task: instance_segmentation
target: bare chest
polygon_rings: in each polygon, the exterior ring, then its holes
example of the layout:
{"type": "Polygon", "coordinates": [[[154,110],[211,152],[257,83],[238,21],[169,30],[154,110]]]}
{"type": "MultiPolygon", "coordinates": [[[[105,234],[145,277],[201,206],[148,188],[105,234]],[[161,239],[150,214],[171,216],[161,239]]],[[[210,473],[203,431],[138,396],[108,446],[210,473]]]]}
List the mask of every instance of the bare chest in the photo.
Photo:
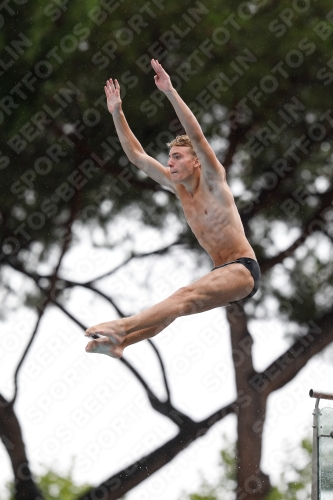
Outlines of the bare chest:
{"type": "Polygon", "coordinates": [[[188,223],[192,230],[199,240],[208,238],[213,229],[215,232],[217,226],[223,227],[226,222],[228,214],[228,211],[223,199],[221,196],[215,196],[210,191],[206,192],[201,192],[201,191],[192,197],[186,194],[181,196],[181,200],[185,216],[188,223]]]}
{"type": "Polygon", "coordinates": [[[214,263],[223,263],[242,255],[255,256],[245,236],[243,226],[239,215],[230,189],[225,182],[212,185],[204,185],[204,189],[199,189],[192,195],[184,189],[179,189],[178,196],[182,204],[185,216],[190,227],[200,244],[207,252],[211,257],[214,263]]]}

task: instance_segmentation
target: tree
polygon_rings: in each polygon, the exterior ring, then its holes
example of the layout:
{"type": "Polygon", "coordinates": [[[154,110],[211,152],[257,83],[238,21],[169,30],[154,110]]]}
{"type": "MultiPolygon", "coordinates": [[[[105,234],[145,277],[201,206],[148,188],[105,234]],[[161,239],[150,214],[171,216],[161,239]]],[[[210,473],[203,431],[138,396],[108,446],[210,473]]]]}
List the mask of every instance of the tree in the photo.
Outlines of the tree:
{"type": "MultiPolygon", "coordinates": [[[[44,474],[36,478],[36,481],[42,493],[45,500],[51,500],[60,498],[63,500],[70,500],[78,495],[83,494],[91,487],[87,484],[81,485],[77,485],[73,479],[71,470],[63,477],[53,470],[46,470],[44,474]]],[[[11,495],[9,500],[14,500],[15,496],[15,488],[13,483],[9,483],[7,486],[8,491],[11,495]]]]}
{"type": "MultiPolygon", "coordinates": [[[[281,475],[280,482],[278,486],[273,487],[267,498],[269,500],[299,500],[311,497],[311,465],[312,445],[311,441],[307,439],[303,439],[297,451],[290,449],[286,455],[284,470],[281,475]]],[[[235,451],[236,447],[228,443],[227,447],[221,451],[220,463],[221,473],[218,484],[214,485],[205,480],[203,482],[199,493],[191,493],[189,496],[185,495],[181,498],[188,500],[208,500],[231,499],[235,498],[235,491],[237,487],[236,478],[236,455],[235,451]]]]}
{"type": "MultiPolygon", "coordinates": [[[[156,351],[164,376],[168,398],[162,402],[125,357],[122,361],[144,387],[153,408],[178,425],[179,434],[123,471],[113,475],[84,497],[93,498],[101,491],[108,500],[119,498],[169,461],[228,414],[238,415],[237,490],[238,499],[261,500],[271,489],[269,477],[260,470],[262,435],[268,396],[291,381],[313,356],[324,350],[333,341],[332,272],[328,256],[332,248],[332,204],[333,198],[331,156],[332,134],[332,66],[331,51],[332,11],[328,0],[318,3],[259,0],[233,5],[204,4],[198,1],[145,4],[98,2],[93,0],[59,5],[31,2],[23,7],[19,2],[4,8],[1,19],[5,57],[1,62],[3,95],[0,119],[5,125],[0,163],[2,172],[1,221],[2,302],[6,311],[13,297],[12,273],[19,273],[28,283],[17,299],[36,308],[36,326],[14,373],[15,389],[12,398],[0,397],[0,433],[13,467],[17,499],[32,499],[40,495],[31,473],[15,407],[19,391],[21,367],[38,332],[41,319],[52,303],[83,328],[87,327],[65,307],[66,292],[80,286],[102,296],[122,315],[116,296],[97,288],[98,278],[84,282],[67,279],[62,266],[65,257],[79,235],[77,223],[105,229],[104,245],[114,246],[118,239],[108,232],[109,224],[122,214],[150,227],[166,228],[170,212],[180,216],[180,207],[170,193],[132,169],[123,156],[116,138],[105,109],[102,82],[117,72],[132,127],[147,151],[163,159],[164,143],[182,130],[162,95],[155,89],[149,67],[149,57],[159,57],[198,118],[227,171],[228,181],[234,192],[246,232],[256,252],[264,278],[263,286],[252,302],[227,308],[238,398],[198,423],[172,405],[161,355],[156,351]],[[290,339],[290,347],[261,373],[253,366],[251,320],[270,315],[282,319],[290,339]],[[44,263],[53,269],[48,273],[40,269],[44,263]]],[[[184,223],[177,229],[174,244],[159,248],[154,253],[166,253],[175,245],[201,253],[184,223]]],[[[129,254],[124,263],[143,255],[129,254]]]]}

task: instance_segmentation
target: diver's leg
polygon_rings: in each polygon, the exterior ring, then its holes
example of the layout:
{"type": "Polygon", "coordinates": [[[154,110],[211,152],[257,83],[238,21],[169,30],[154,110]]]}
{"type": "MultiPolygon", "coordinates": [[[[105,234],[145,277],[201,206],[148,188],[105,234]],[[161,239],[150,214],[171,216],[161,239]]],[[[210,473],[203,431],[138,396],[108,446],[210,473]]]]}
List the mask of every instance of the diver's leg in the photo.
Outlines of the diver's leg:
{"type": "Polygon", "coordinates": [[[129,317],[93,326],[86,331],[86,337],[98,333],[107,336],[115,343],[120,345],[128,334],[155,327],[163,329],[173,322],[177,317],[203,312],[217,307],[230,305],[228,303],[244,299],[252,290],[255,282],[249,270],[241,264],[234,263],[227,266],[216,269],[193,283],[178,290],[168,298],[149,308],[139,313],[129,317]]]}

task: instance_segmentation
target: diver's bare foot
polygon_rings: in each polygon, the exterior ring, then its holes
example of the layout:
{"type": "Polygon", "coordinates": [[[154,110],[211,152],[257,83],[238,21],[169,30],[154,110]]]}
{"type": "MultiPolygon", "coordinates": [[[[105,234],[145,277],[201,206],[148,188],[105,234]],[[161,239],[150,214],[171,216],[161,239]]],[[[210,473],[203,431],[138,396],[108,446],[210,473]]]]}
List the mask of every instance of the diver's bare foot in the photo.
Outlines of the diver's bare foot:
{"type": "Polygon", "coordinates": [[[117,345],[121,344],[125,337],[125,331],[123,323],[124,320],[116,320],[99,324],[91,327],[86,330],[85,336],[90,337],[97,334],[107,337],[112,342],[117,345]]]}
{"type": "Polygon", "coordinates": [[[89,341],[85,349],[87,353],[98,353],[107,355],[114,358],[121,358],[124,349],[121,345],[117,345],[112,342],[106,337],[102,337],[95,340],[89,341]]]}

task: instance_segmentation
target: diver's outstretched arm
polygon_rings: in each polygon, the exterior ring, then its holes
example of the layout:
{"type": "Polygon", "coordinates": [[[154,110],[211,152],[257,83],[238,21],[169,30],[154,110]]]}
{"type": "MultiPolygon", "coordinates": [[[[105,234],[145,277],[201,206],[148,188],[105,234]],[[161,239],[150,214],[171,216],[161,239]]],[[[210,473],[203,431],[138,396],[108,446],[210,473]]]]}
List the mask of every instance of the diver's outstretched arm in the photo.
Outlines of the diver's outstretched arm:
{"type": "Polygon", "coordinates": [[[123,149],[130,162],[135,165],[150,177],[161,185],[166,186],[174,192],[174,186],[171,179],[170,171],[161,164],[155,159],[147,154],[138,140],[133,133],[128,124],[122,108],[122,103],[120,95],[120,86],[117,80],[108,79],[104,88],[107,99],[108,110],[112,115],[117,134],[123,149]]]}

